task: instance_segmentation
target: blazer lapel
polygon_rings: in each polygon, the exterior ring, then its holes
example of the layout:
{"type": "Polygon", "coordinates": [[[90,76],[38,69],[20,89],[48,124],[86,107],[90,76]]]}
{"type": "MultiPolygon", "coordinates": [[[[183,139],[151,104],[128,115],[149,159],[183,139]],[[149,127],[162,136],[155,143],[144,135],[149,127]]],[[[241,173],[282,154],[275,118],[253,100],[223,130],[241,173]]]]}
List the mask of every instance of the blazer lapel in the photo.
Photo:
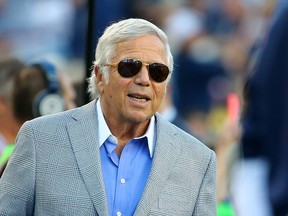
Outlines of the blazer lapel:
{"type": "Polygon", "coordinates": [[[153,159],[151,170],[142,196],[140,201],[135,212],[135,215],[139,215],[146,214],[150,211],[151,207],[157,202],[160,192],[160,191],[164,184],[170,172],[171,172],[172,166],[175,162],[182,146],[178,143],[173,143],[174,138],[173,138],[176,134],[171,133],[171,129],[169,132],[165,125],[166,123],[156,113],[157,131],[157,139],[153,159]]]}
{"type": "Polygon", "coordinates": [[[79,108],[78,112],[72,117],[76,120],[74,122],[70,122],[67,126],[67,128],[70,138],[72,146],[79,168],[81,174],[85,183],[95,208],[97,212],[100,216],[108,216],[108,207],[105,190],[104,184],[102,176],[100,153],[99,149],[98,136],[98,123],[97,118],[96,105],[95,101],[93,101],[83,107],[79,108]]]}

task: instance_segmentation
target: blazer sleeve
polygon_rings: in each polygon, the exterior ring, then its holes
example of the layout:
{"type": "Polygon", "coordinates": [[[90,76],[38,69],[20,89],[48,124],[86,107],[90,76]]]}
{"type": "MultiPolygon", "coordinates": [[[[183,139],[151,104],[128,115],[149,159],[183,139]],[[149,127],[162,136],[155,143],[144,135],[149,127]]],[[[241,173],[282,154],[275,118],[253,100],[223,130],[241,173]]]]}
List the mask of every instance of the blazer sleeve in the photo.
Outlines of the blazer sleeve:
{"type": "Polygon", "coordinates": [[[18,216],[25,215],[33,215],[34,207],[34,197],[35,175],[35,147],[33,139],[32,129],[30,128],[28,123],[25,123],[20,130],[16,140],[16,146],[13,152],[5,170],[0,180],[0,215],[18,216]]]}
{"type": "Polygon", "coordinates": [[[216,189],[215,191],[216,185],[216,157],[215,153],[211,150],[211,155],[209,163],[206,170],[200,189],[194,211],[193,216],[204,216],[202,215],[209,216],[213,216],[217,215],[216,200],[216,189]]]}

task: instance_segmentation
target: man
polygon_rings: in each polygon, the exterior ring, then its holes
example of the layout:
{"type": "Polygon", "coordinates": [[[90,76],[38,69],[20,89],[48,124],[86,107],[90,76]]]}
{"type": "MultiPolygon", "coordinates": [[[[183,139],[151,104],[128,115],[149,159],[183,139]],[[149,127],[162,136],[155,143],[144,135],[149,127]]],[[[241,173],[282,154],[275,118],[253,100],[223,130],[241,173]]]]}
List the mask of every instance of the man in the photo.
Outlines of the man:
{"type": "Polygon", "coordinates": [[[288,66],[287,58],[288,52],[288,2],[280,1],[268,27],[265,37],[261,44],[260,50],[256,64],[247,80],[245,84],[244,93],[245,104],[242,119],[242,124],[243,130],[240,142],[241,146],[241,150],[243,154],[235,169],[235,173],[233,177],[232,186],[233,199],[235,203],[235,208],[239,216],[245,215],[262,216],[288,216],[288,162],[287,158],[288,148],[288,66]]]}
{"type": "Polygon", "coordinates": [[[15,58],[2,56],[0,59],[0,173],[3,168],[6,161],[13,149],[16,136],[19,129],[20,125],[17,121],[13,113],[13,97],[14,81],[15,77],[25,65],[19,60],[15,58]]]}
{"type": "Polygon", "coordinates": [[[159,28],[147,21],[140,19],[127,19],[114,24],[107,28],[99,40],[96,50],[96,58],[93,71],[89,80],[89,91],[95,100],[82,107],[68,111],[39,118],[25,123],[19,132],[16,147],[0,182],[0,214],[7,215],[121,215],[216,215],[215,174],[215,156],[214,152],[187,133],[161,118],[156,112],[164,96],[167,84],[172,72],[173,62],[166,36],[159,28]]]}

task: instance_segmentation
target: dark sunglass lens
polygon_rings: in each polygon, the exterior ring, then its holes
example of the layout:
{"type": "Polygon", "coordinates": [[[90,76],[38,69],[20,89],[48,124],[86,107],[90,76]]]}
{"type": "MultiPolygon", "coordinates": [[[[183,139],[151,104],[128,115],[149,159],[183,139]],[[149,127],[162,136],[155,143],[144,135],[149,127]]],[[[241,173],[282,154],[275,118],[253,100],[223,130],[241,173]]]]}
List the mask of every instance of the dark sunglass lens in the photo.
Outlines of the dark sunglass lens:
{"type": "Polygon", "coordinates": [[[149,65],[149,73],[152,79],[157,82],[162,82],[167,79],[167,78],[169,74],[169,69],[166,65],[159,63],[154,63],[149,65]]]}
{"type": "Polygon", "coordinates": [[[135,76],[141,69],[142,65],[142,62],[137,60],[131,59],[126,59],[121,61],[120,61],[118,65],[118,72],[122,77],[126,77],[127,78],[135,76]]]}

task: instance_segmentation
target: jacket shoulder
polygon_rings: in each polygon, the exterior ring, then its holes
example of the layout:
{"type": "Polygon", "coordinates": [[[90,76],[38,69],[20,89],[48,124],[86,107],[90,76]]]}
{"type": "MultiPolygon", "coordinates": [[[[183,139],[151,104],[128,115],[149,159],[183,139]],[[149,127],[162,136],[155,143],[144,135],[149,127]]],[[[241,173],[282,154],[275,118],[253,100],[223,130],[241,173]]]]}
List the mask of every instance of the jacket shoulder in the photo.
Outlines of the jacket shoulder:
{"type": "Polygon", "coordinates": [[[159,128],[159,133],[165,136],[167,136],[167,139],[171,141],[176,145],[180,145],[183,150],[183,151],[187,151],[194,155],[194,154],[207,157],[211,158],[211,154],[215,154],[213,150],[211,149],[205,144],[191,134],[185,131],[168,121],[164,119],[158,114],[156,117],[157,124],[159,128]]]}

